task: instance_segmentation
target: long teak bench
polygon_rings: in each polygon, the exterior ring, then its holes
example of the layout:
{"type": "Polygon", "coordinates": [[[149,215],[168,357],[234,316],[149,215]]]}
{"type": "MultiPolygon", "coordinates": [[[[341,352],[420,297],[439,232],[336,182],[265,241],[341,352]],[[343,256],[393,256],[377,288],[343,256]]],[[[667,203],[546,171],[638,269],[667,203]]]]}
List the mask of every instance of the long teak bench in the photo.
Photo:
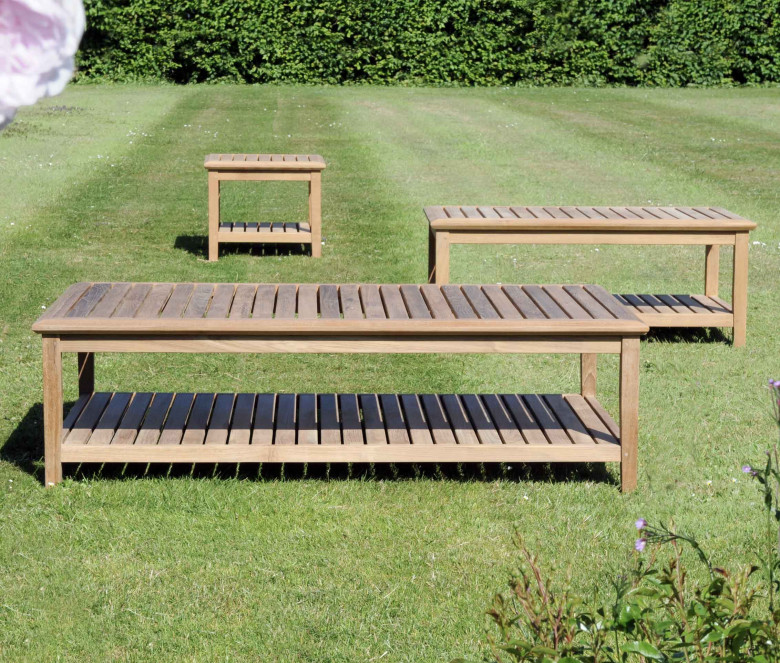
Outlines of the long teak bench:
{"type": "Polygon", "coordinates": [[[62,463],[87,462],[554,462],[559,461],[620,462],[623,490],[635,487],[637,459],[639,337],[649,328],[599,286],[394,285],[79,283],[69,288],[32,326],[43,338],[44,426],[47,485],[62,480],[62,463]],[[486,394],[279,394],[95,392],[94,352],[226,353],[581,353],[581,393],[564,395],[486,394]],[[596,357],[603,352],[620,354],[620,427],[596,399],[596,357]],[[63,418],[62,353],[78,353],[80,398],[63,418]]]}
{"type": "Polygon", "coordinates": [[[733,327],[734,346],[744,346],[746,335],[748,261],[748,236],[757,224],[721,208],[713,207],[597,207],[437,206],[424,209],[429,225],[429,281],[441,284],[449,282],[449,248],[451,244],[576,244],[705,245],[705,275],[704,294],[659,295],[639,294],[617,294],[618,299],[652,327],[733,327]],[[734,246],[732,302],[728,303],[718,297],[719,249],[723,245],[734,246]]]}
{"type": "Polygon", "coordinates": [[[321,257],[321,174],[326,166],[324,159],[318,155],[270,154],[208,154],[203,164],[208,173],[208,199],[209,228],[208,261],[217,261],[219,243],[278,243],[311,244],[312,257],[321,257]],[[280,221],[240,222],[223,222],[220,213],[220,185],[221,181],[308,181],[308,203],[309,215],[307,222],[280,221]]]}

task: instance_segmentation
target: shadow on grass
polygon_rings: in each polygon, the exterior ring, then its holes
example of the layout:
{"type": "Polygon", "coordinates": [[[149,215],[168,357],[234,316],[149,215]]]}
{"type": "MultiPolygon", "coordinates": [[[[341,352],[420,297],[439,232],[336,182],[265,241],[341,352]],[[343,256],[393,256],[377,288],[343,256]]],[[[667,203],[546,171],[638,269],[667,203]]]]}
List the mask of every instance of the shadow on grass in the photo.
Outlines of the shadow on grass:
{"type": "MultiPolygon", "coordinates": [[[[273,244],[269,243],[257,244],[242,243],[230,244],[222,243],[219,249],[219,256],[238,254],[245,254],[259,256],[295,256],[310,255],[311,251],[308,245],[298,244],[273,244]]],[[[175,239],[174,248],[185,251],[197,257],[208,258],[208,237],[201,235],[180,235],[175,239]]]]}
{"type": "Polygon", "coordinates": [[[732,343],[731,338],[725,334],[720,328],[652,328],[643,340],[650,343],[732,343]]]}
{"type": "MultiPolygon", "coordinates": [[[[427,463],[423,464],[403,463],[288,463],[284,464],[232,463],[167,464],[163,463],[105,463],[65,464],[64,477],[77,480],[92,479],[128,481],[149,478],[237,479],[255,481],[288,481],[311,480],[334,481],[384,481],[435,480],[465,482],[523,481],[548,482],[593,482],[617,485],[615,478],[608,472],[604,463],[530,463],[427,463]]],[[[43,482],[42,404],[34,404],[0,450],[0,459],[13,465],[43,482]]]]}

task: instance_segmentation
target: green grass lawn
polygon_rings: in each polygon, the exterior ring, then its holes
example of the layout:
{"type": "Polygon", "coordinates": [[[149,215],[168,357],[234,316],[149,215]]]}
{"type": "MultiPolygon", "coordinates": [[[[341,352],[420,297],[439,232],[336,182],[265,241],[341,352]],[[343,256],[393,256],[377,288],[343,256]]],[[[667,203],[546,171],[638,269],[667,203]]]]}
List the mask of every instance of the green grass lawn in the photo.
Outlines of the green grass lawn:
{"type": "MultiPolygon", "coordinates": [[[[780,90],[463,90],[234,86],[82,86],[28,110],[0,135],[0,578],[0,660],[446,661],[459,654],[477,658],[484,647],[485,609],[513,566],[512,530],[518,528],[561,579],[570,567],[574,587],[601,595],[630,559],[634,519],[675,520],[681,530],[698,534],[717,563],[739,565],[758,546],[763,526],[756,489],[738,470],[742,462],[759,460],[774,437],[765,380],[780,376],[780,187],[780,90]],[[759,222],[751,238],[747,348],[736,349],[716,334],[659,334],[642,342],[639,489],[628,496],[618,493],[616,467],[467,466],[415,467],[67,467],[65,483],[49,491],[42,487],[40,339],[29,331],[33,321],[70,283],[81,280],[388,282],[420,282],[425,279],[427,242],[422,206],[429,204],[670,204],[722,206],[759,222]],[[205,262],[207,186],[202,161],[207,152],[320,152],[328,162],[323,184],[324,256],[229,248],[215,265],[205,262]]],[[[578,389],[578,358],[571,356],[114,356],[97,356],[97,388],[130,390],[551,392],[578,389]]],[[[452,251],[453,282],[595,282],[620,292],[702,292],[704,250],[699,247],[456,247],[452,251]]],[[[233,185],[223,192],[225,220],[258,220],[260,205],[277,219],[305,213],[304,184],[233,185]]],[[[617,362],[602,360],[599,386],[605,405],[616,411],[617,362]]],[[[729,293],[731,251],[722,250],[722,291],[729,293]]],[[[67,361],[66,398],[75,397],[75,359],[67,361]]]]}

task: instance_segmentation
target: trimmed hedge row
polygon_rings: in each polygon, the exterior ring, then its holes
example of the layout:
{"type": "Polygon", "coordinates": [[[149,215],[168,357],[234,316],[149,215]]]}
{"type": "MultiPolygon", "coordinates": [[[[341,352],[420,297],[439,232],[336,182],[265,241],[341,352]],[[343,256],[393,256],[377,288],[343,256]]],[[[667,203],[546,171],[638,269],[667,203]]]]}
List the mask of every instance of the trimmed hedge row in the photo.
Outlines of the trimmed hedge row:
{"type": "Polygon", "coordinates": [[[79,77],[118,80],[154,79],[178,82],[223,81],[265,82],[495,85],[709,85],[780,82],[780,0],[86,0],[87,30],[78,56],[79,77]]]}

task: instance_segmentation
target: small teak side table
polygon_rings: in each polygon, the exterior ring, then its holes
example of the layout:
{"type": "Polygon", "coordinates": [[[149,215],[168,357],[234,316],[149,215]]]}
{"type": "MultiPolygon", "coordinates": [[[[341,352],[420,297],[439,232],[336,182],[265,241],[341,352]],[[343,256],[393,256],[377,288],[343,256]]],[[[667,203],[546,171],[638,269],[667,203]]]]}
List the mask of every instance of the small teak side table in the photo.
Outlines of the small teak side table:
{"type": "Polygon", "coordinates": [[[211,154],[206,156],[204,166],[208,172],[209,200],[209,234],[208,261],[217,261],[219,243],[280,243],[311,244],[312,257],[321,257],[321,172],[326,166],[324,159],[318,155],[256,154],[211,154]],[[220,181],[309,181],[309,222],[271,222],[223,223],[220,219],[220,181]]]}

